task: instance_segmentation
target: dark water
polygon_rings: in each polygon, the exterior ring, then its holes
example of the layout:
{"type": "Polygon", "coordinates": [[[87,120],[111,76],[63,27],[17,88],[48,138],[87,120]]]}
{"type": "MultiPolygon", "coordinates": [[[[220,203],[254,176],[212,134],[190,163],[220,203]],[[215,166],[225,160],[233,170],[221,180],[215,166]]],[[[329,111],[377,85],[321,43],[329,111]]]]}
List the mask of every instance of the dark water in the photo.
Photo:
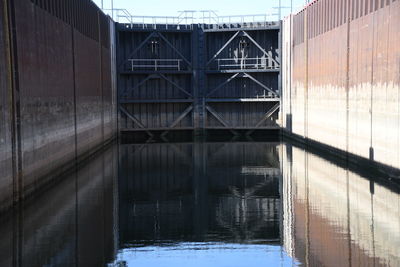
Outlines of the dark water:
{"type": "Polygon", "coordinates": [[[26,203],[11,214],[1,217],[0,232],[0,266],[231,266],[400,266],[400,190],[396,184],[370,174],[347,169],[345,164],[328,160],[324,157],[284,143],[258,142],[228,142],[194,143],[175,143],[130,144],[111,147],[50,188],[39,197],[26,203]]]}

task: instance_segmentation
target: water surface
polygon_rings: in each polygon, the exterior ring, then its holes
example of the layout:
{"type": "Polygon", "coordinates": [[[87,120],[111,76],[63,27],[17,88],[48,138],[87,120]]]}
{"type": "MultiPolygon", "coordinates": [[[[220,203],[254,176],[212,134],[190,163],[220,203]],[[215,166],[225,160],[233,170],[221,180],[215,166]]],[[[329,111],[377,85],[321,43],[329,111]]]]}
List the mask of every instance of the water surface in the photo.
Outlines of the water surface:
{"type": "Polygon", "coordinates": [[[0,225],[0,266],[228,266],[400,266],[400,191],[398,185],[370,174],[348,169],[344,162],[333,161],[323,154],[315,154],[287,143],[271,142],[213,142],[189,143],[157,143],[116,145],[99,154],[68,177],[61,179],[38,197],[22,205],[11,214],[2,217],[0,225]]]}

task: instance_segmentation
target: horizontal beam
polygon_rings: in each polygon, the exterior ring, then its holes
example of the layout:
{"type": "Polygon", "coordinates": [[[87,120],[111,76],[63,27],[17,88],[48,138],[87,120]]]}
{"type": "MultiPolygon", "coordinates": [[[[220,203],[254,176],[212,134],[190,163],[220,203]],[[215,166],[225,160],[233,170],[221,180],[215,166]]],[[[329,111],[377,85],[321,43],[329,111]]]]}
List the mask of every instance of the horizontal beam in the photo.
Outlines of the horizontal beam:
{"type": "Polygon", "coordinates": [[[187,74],[191,75],[193,72],[194,71],[184,70],[180,70],[182,71],[176,70],[157,70],[159,71],[151,70],[147,70],[149,71],[143,70],[139,70],[135,71],[119,71],[119,74],[122,75],[130,75],[149,74],[187,74]]]}
{"type": "Polygon", "coordinates": [[[194,130],[194,127],[176,127],[172,129],[167,127],[162,127],[158,128],[148,128],[144,129],[140,128],[121,128],[120,131],[123,132],[152,132],[159,131],[163,132],[166,131],[170,131],[181,130],[179,131],[186,130],[194,130]]]}
{"type": "MultiPolygon", "coordinates": [[[[153,32],[156,30],[153,28],[144,28],[139,26],[131,28],[132,27],[127,28],[126,26],[124,27],[119,26],[117,30],[120,32],[128,32],[132,33],[139,32],[146,32],[151,33],[149,32],[153,32]]],[[[193,29],[180,28],[180,29],[170,27],[171,28],[159,28],[155,29],[159,32],[172,33],[182,33],[189,34],[193,32],[193,29]]],[[[121,25],[126,25],[124,24],[118,24],[121,25]]],[[[137,25],[139,24],[135,24],[133,25],[137,25]]],[[[141,24],[139,25],[144,25],[142,24],[141,24]]]]}
{"type": "Polygon", "coordinates": [[[225,127],[222,127],[206,126],[205,129],[212,130],[279,130],[282,128],[278,126],[254,127],[248,126],[225,127]]]}
{"type": "Polygon", "coordinates": [[[121,105],[122,104],[136,104],[134,103],[143,104],[169,103],[192,103],[195,101],[192,99],[134,99],[124,98],[120,100],[121,105]]]}
{"type": "Polygon", "coordinates": [[[280,69],[278,68],[276,69],[236,69],[218,70],[206,70],[205,73],[209,74],[213,74],[230,73],[279,73],[280,71],[280,69]]]}
{"type": "Polygon", "coordinates": [[[204,101],[211,103],[211,102],[218,103],[225,103],[246,102],[279,102],[280,100],[280,98],[208,98],[204,101]]]}
{"type": "MultiPolygon", "coordinates": [[[[238,28],[239,27],[225,28],[220,28],[206,29],[202,30],[206,33],[221,32],[235,32],[239,30],[254,31],[265,31],[269,30],[274,31],[281,29],[279,25],[270,25],[272,26],[260,27],[256,27],[252,28],[248,27],[238,28]]],[[[236,23],[230,23],[233,24],[238,24],[236,23]]]]}
{"type": "MultiPolygon", "coordinates": [[[[154,132],[158,131],[162,132],[167,131],[171,132],[174,131],[195,130],[195,127],[179,127],[171,128],[163,127],[161,128],[149,128],[145,129],[139,128],[121,128],[120,131],[123,132],[148,132],[146,131],[154,132]]],[[[205,129],[208,130],[255,130],[278,130],[282,129],[278,126],[258,127],[256,127],[258,128],[242,126],[244,127],[226,127],[210,126],[206,126],[205,129]]]]}

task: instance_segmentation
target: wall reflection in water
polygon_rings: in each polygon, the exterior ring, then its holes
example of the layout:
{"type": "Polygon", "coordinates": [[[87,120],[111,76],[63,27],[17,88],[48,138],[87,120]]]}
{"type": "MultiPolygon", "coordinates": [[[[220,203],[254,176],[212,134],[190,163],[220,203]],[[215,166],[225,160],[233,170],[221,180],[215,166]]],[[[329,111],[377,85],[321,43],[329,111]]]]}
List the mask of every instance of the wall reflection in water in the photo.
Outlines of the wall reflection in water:
{"type": "Polygon", "coordinates": [[[281,243],[281,209],[280,182],[281,176],[279,157],[279,143],[215,143],[138,144],[125,145],[120,148],[121,157],[119,187],[119,230],[120,250],[115,266],[222,266],[238,266],[249,264],[264,264],[293,263],[291,259],[283,253],[281,243]]]}
{"type": "Polygon", "coordinates": [[[38,197],[29,200],[12,212],[1,217],[0,228],[0,266],[104,266],[113,259],[117,248],[116,235],[114,231],[116,224],[114,213],[116,202],[114,192],[116,188],[118,150],[116,145],[97,155],[75,172],[65,177],[60,177],[59,181],[53,184],[38,197]]]}
{"type": "Polygon", "coordinates": [[[301,262],[308,266],[400,266],[400,191],[397,185],[384,186],[375,181],[377,177],[372,176],[368,179],[313,154],[287,144],[282,150],[283,187],[284,241],[285,249],[290,256],[298,258],[301,262]]]}
{"type": "Polygon", "coordinates": [[[205,266],[219,266],[219,259],[230,266],[242,266],[251,264],[325,266],[377,266],[381,265],[400,266],[400,203],[399,190],[395,185],[385,186],[348,170],[318,156],[287,144],[269,143],[207,143],[123,145],[120,152],[119,207],[119,240],[120,250],[114,265],[141,265],[182,266],[194,263],[205,266]]]}
{"type": "Polygon", "coordinates": [[[300,265],[311,266],[400,266],[400,188],[392,182],[384,183],[375,177],[365,177],[345,168],[345,164],[326,160],[324,155],[317,155],[287,144],[255,142],[131,144],[111,147],[80,167],[78,171],[52,185],[38,197],[27,201],[13,212],[0,218],[0,266],[260,266],[300,265]]]}

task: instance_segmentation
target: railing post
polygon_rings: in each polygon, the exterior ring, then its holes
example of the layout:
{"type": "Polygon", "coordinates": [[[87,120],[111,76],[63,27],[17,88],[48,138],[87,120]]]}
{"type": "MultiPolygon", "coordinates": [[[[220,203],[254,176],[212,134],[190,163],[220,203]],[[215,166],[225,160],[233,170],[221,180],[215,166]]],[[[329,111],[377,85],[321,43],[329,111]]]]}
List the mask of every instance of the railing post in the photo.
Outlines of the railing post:
{"type": "Polygon", "coordinates": [[[155,61],[155,71],[159,70],[158,69],[157,64],[157,58],[155,61]]]}

